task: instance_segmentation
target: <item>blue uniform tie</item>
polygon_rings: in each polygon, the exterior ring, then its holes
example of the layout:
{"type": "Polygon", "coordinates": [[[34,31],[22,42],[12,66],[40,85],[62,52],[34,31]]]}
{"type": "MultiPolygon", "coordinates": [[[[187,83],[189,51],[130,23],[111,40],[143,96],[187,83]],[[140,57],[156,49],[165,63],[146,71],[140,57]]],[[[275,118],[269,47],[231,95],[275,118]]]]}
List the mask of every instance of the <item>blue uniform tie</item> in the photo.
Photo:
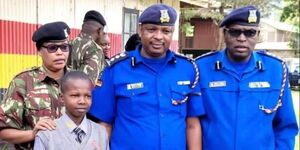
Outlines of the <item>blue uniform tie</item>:
{"type": "Polygon", "coordinates": [[[82,142],[82,139],[85,134],[83,130],[81,128],[77,127],[72,131],[76,134],[76,139],[75,140],[80,143],[82,142]]]}

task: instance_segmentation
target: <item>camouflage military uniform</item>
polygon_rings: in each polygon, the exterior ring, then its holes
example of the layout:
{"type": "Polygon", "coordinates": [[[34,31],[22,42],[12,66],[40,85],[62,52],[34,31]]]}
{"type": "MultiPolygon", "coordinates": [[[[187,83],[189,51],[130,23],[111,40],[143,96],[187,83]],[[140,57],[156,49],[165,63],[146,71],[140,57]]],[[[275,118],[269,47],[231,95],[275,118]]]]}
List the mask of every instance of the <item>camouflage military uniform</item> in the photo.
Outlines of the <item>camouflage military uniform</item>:
{"type": "Polygon", "coordinates": [[[76,38],[70,41],[70,45],[72,46],[72,51],[69,58],[68,63],[68,67],[72,69],[73,70],[79,70],[85,72],[91,79],[94,83],[98,79],[99,73],[103,70],[105,61],[103,52],[100,46],[93,40],[91,36],[84,33],[80,33],[76,38]]]}
{"type": "MultiPolygon", "coordinates": [[[[57,118],[61,116],[64,111],[64,106],[63,102],[59,96],[59,82],[47,76],[45,71],[43,67],[35,67],[31,69],[23,72],[22,72],[15,77],[10,84],[8,89],[3,99],[0,104],[0,128],[13,128],[23,130],[32,130],[37,122],[43,117],[57,118]]],[[[32,141],[31,143],[27,143],[16,145],[14,146],[18,149],[32,149],[33,143],[32,141]]]]}

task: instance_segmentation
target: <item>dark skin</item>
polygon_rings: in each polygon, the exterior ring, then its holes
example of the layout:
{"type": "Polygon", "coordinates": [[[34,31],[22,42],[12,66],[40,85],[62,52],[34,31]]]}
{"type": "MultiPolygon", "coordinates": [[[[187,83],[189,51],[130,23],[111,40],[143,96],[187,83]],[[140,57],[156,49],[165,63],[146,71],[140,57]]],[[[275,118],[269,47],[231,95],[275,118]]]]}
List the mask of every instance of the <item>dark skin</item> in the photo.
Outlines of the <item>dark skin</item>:
{"type": "Polygon", "coordinates": [[[172,38],[174,30],[174,26],[165,26],[150,24],[141,24],[138,29],[139,33],[139,35],[141,38],[142,47],[141,54],[142,55],[147,58],[163,58],[166,54],[166,52],[170,46],[171,42],[172,42],[172,38]]]}
{"type": "Polygon", "coordinates": [[[255,46],[259,36],[259,31],[258,27],[254,26],[251,26],[237,25],[234,24],[227,27],[228,28],[229,28],[241,30],[248,30],[253,29],[258,31],[256,35],[253,37],[247,37],[243,34],[242,34],[238,37],[234,37],[230,35],[227,31],[224,31],[224,37],[226,45],[227,51],[227,55],[229,59],[233,62],[246,62],[250,59],[252,51],[254,50],[255,46]]]}
{"type": "Polygon", "coordinates": [[[108,35],[106,34],[105,34],[95,42],[99,45],[100,45],[103,50],[104,55],[107,57],[108,57],[108,54],[111,47],[110,44],[110,39],[108,35]]]}
{"type": "Polygon", "coordinates": [[[63,92],[61,96],[65,103],[66,113],[70,118],[72,120],[73,120],[76,125],[80,125],[81,122],[88,111],[91,105],[91,92],[93,88],[93,83],[89,80],[77,78],[70,78],[65,84],[63,92]]]}
{"type": "MultiPolygon", "coordinates": [[[[38,121],[32,130],[22,130],[10,128],[0,130],[0,139],[2,139],[11,143],[16,144],[28,142],[33,141],[38,131],[43,130],[53,130],[57,127],[56,126],[55,122],[49,117],[43,117],[38,121]]],[[[52,53],[49,53],[45,47],[41,47],[38,52],[39,56],[41,56],[43,63],[44,68],[46,71],[48,76],[54,79],[60,79],[64,74],[64,69],[66,64],[66,60],[68,59],[69,52],[63,52],[59,47],[56,52],[52,53]]],[[[65,41],[59,42],[45,42],[44,41],[43,46],[47,46],[51,44],[54,45],[52,44],[58,45],[67,44],[68,42],[66,39],[65,41]]]]}
{"type": "Polygon", "coordinates": [[[81,32],[85,33],[92,36],[92,37],[94,41],[100,40],[100,39],[104,34],[103,28],[104,30],[103,24],[102,26],[99,22],[93,21],[87,21],[83,23],[81,32]]]}

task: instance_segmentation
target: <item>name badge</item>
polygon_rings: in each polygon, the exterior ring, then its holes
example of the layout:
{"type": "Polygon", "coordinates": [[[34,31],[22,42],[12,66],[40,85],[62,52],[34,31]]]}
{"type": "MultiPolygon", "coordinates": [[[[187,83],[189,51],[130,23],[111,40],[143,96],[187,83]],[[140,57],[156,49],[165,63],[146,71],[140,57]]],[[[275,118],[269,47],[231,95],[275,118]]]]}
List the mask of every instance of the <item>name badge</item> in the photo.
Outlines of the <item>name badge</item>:
{"type": "Polygon", "coordinates": [[[270,88],[270,86],[269,82],[249,82],[249,88],[270,88]]]}
{"type": "Polygon", "coordinates": [[[143,88],[144,87],[143,82],[141,82],[137,83],[127,84],[127,89],[129,90],[134,89],[143,88]]]}
{"type": "Polygon", "coordinates": [[[190,81],[177,81],[177,85],[190,85],[190,81]]]}
{"type": "Polygon", "coordinates": [[[214,81],[209,83],[209,87],[212,87],[210,88],[215,87],[226,87],[226,81],[214,81]]]}

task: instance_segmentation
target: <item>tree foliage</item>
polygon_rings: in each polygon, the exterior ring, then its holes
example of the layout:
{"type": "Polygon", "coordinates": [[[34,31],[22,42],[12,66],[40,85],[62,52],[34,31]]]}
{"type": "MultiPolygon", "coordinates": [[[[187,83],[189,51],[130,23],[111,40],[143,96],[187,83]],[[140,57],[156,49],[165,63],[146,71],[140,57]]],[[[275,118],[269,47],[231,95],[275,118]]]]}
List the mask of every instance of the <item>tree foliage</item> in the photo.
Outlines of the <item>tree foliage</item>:
{"type": "MultiPolygon", "coordinates": [[[[262,16],[269,16],[273,9],[277,9],[279,8],[276,4],[281,0],[216,0],[216,1],[221,3],[221,5],[217,8],[210,7],[206,8],[181,8],[181,15],[182,19],[181,22],[184,26],[185,27],[181,28],[182,32],[188,33],[191,29],[189,28],[193,27],[189,24],[189,20],[194,17],[197,17],[205,19],[211,19],[217,22],[221,21],[223,19],[226,14],[225,15],[225,10],[231,10],[240,7],[248,5],[253,5],[259,8],[262,16]]],[[[209,6],[211,6],[213,1],[210,1],[208,5],[209,6]]]]}
{"type": "Polygon", "coordinates": [[[288,22],[292,24],[296,29],[296,33],[290,40],[289,45],[294,49],[299,51],[299,46],[300,32],[299,13],[299,0],[285,0],[286,5],[283,9],[281,16],[280,21],[288,22]]]}
{"type": "Polygon", "coordinates": [[[216,0],[220,2],[221,2],[221,7],[233,9],[240,7],[242,7],[248,5],[253,5],[257,7],[260,11],[262,16],[265,17],[270,15],[273,9],[274,10],[278,9],[280,8],[276,5],[282,0],[216,0]]]}

